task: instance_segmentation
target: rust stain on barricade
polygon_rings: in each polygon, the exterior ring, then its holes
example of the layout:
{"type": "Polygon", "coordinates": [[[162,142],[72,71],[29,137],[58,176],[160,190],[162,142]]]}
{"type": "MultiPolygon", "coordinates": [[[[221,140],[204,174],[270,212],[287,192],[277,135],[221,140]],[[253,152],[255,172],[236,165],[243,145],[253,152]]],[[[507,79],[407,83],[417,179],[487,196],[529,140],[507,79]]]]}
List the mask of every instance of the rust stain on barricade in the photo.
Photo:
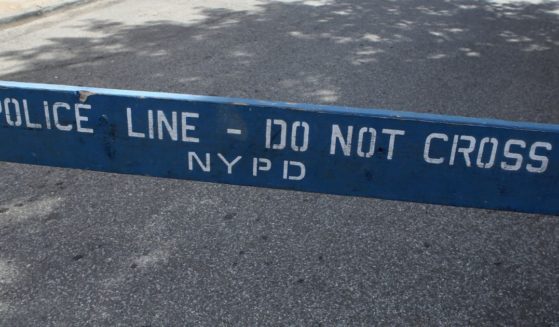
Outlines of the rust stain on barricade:
{"type": "Polygon", "coordinates": [[[86,91],[79,91],[79,98],[80,102],[85,103],[87,101],[88,97],[95,94],[94,92],[86,91]]]}

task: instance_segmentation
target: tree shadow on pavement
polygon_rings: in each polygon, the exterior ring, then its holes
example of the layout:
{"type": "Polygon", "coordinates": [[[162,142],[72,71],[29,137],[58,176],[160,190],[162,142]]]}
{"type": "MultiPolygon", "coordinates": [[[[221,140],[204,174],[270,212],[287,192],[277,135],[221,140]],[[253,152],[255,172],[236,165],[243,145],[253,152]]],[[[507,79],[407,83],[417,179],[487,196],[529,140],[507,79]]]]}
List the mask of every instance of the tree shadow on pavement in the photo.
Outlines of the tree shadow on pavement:
{"type": "Polygon", "coordinates": [[[73,28],[77,36],[51,38],[47,44],[22,51],[0,51],[0,59],[16,61],[16,71],[0,77],[10,80],[39,81],[106,87],[127,88],[315,103],[333,103],[352,106],[378,107],[416,111],[549,122],[559,120],[559,113],[555,105],[558,101],[559,24],[556,3],[528,4],[522,2],[440,1],[421,4],[411,1],[373,1],[369,2],[317,1],[323,5],[308,5],[305,1],[275,2],[259,5],[255,11],[235,11],[223,9],[200,9],[205,19],[193,24],[168,21],[151,21],[141,25],[128,25],[121,22],[92,20],[73,28]],[[80,37],[80,31],[97,34],[91,37],[80,37]],[[53,77],[39,74],[47,69],[53,77]]]}

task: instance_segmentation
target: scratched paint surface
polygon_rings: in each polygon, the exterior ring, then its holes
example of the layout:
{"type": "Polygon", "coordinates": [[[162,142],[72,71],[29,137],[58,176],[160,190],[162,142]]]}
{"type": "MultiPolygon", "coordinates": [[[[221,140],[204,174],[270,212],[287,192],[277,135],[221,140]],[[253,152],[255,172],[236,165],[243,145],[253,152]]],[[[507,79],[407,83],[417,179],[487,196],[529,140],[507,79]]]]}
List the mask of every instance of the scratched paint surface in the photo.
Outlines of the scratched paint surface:
{"type": "Polygon", "coordinates": [[[0,83],[0,160],[13,162],[233,184],[430,203],[551,214],[559,214],[559,126],[409,113],[383,110],[304,105],[237,99],[5,82],[0,83]]]}

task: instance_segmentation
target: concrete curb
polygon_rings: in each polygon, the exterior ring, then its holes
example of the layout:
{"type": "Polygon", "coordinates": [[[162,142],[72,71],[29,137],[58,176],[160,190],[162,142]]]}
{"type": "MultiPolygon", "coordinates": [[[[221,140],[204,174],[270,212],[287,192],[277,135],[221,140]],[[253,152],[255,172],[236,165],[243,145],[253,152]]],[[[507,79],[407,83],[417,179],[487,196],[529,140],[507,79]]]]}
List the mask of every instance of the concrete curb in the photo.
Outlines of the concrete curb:
{"type": "Polygon", "coordinates": [[[25,11],[21,13],[6,17],[0,17],[0,27],[20,21],[28,19],[35,17],[39,17],[44,15],[50,13],[60,10],[85,4],[96,0],[73,0],[71,1],[64,1],[64,2],[36,9],[25,11]]]}

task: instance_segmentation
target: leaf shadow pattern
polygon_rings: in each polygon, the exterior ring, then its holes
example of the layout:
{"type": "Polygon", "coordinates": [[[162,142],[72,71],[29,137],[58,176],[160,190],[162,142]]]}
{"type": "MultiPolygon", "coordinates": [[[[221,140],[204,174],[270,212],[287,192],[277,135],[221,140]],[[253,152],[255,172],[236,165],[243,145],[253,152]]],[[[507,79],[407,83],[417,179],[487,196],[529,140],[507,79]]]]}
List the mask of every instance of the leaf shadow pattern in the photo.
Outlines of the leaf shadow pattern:
{"type": "Polygon", "coordinates": [[[2,74],[2,79],[15,80],[57,82],[120,88],[130,88],[212,95],[257,98],[298,102],[331,103],[345,105],[548,122],[559,121],[559,113],[556,108],[559,80],[558,64],[559,30],[556,2],[534,4],[515,1],[437,1],[421,4],[411,1],[323,1],[311,6],[304,1],[285,1],[260,3],[255,11],[236,11],[229,9],[199,9],[204,18],[194,23],[159,20],[132,26],[122,22],[91,19],[73,27],[73,35],[88,34],[93,36],[51,37],[44,45],[22,49],[0,51],[0,59],[13,63],[11,72],[2,74]]]}

